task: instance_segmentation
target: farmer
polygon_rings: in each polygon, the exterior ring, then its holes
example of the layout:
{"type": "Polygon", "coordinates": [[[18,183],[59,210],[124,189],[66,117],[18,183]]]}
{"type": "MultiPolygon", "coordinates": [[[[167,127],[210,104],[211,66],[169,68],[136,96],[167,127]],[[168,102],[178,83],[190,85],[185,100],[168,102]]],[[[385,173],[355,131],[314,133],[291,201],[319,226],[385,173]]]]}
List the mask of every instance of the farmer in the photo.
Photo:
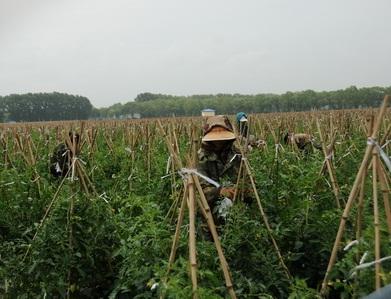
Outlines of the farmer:
{"type": "Polygon", "coordinates": [[[245,146],[246,144],[248,150],[251,151],[255,148],[262,149],[266,146],[266,142],[262,139],[258,139],[253,135],[248,133],[248,118],[245,112],[240,112],[236,114],[237,127],[239,134],[239,138],[240,138],[239,142],[245,146]]]}
{"type": "Polygon", "coordinates": [[[304,154],[308,154],[312,149],[312,147],[316,147],[315,148],[320,150],[322,149],[320,144],[318,144],[312,135],[303,133],[299,133],[287,132],[284,136],[284,143],[287,144],[296,144],[296,145],[300,151],[306,153],[304,154]]]}
{"type": "Polygon", "coordinates": [[[226,116],[214,116],[207,119],[202,140],[201,148],[198,152],[198,171],[220,185],[218,188],[210,182],[202,179],[201,183],[205,195],[213,213],[217,218],[225,216],[226,211],[225,207],[232,205],[232,200],[235,192],[234,185],[236,182],[241,160],[239,152],[234,146],[234,142],[236,138],[231,124],[226,116]]]}
{"type": "Polygon", "coordinates": [[[236,114],[237,126],[239,134],[242,137],[247,137],[248,131],[248,119],[247,115],[243,112],[240,112],[236,114]]]}
{"type": "MultiPolygon", "coordinates": [[[[72,151],[66,142],[60,144],[55,148],[53,153],[50,159],[50,170],[51,174],[55,177],[65,177],[68,172],[73,155],[72,151]]],[[[75,147],[77,152],[80,138],[78,133],[69,132],[69,138],[72,147],[75,141],[75,147]]]]}

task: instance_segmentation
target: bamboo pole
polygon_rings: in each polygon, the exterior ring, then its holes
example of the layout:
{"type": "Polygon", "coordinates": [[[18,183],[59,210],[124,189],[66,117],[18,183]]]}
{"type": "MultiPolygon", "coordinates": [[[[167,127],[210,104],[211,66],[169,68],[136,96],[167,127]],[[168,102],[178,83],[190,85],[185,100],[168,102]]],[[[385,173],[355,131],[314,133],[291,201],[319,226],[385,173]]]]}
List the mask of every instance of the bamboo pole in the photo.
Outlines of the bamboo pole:
{"type": "MultiPolygon", "coordinates": [[[[69,239],[68,242],[70,259],[71,261],[71,257],[73,254],[73,248],[74,250],[73,241],[73,220],[74,206],[74,202],[73,195],[70,199],[68,214],[67,221],[68,219],[69,235],[68,234],[69,239]]],[[[73,267],[72,267],[71,263],[70,263],[68,271],[68,275],[67,279],[68,281],[67,298],[71,298],[71,294],[72,276],[72,271],[73,267]]],[[[75,193],[76,193],[74,189],[73,191],[75,193]]]]}
{"type": "Polygon", "coordinates": [[[372,159],[373,163],[372,168],[372,178],[373,194],[372,192],[373,198],[374,221],[375,235],[375,260],[377,261],[375,265],[375,282],[376,290],[378,290],[381,286],[380,276],[381,266],[379,262],[380,258],[380,227],[378,205],[378,200],[377,179],[378,157],[377,149],[373,149],[372,159]]]}
{"type": "Polygon", "coordinates": [[[385,211],[386,216],[389,235],[391,235],[391,212],[389,200],[390,187],[387,181],[387,178],[383,168],[381,166],[381,162],[379,157],[377,154],[378,164],[377,162],[378,168],[377,166],[378,176],[382,193],[385,211]]]}
{"type": "MultiPolygon", "coordinates": [[[[361,241],[362,227],[362,219],[364,206],[365,186],[365,182],[367,171],[367,169],[365,169],[362,178],[359,194],[359,200],[357,212],[356,227],[356,239],[359,243],[359,245],[361,241]]],[[[359,275],[359,270],[357,270],[357,274],[355,278],[354,292],[356,292],[356,288],[359,275]]],[[[360,247],[358,247],[358,250],[356,254],[356,261],[358,265],[360,258],[360,247]]],[[[358,297],[354,293],[353,298],[354,298],[358,297]]]]}
{"type": "MultiPolygon", "coordinates": [[[[241,159],[239,170],[237,176],[237,181],[235,186],[239,186],[240,181],[242,176],[241,175],[243,171],[243,162],[241,159]]],[[[234,193],[234,195],[232,201],[235,202],[238,195],[238,188],[235,188],[234,193]]]]}
{"type": "Polygon", "coordinates": [[[188,189],[186,184],[185,187],[184,192],[180,208],[179,209],[179,213],[174,236],[169,259],[167,273],[166,275],[167,277],[171,269],[171,267],[175,259],[176,251],[179,243],[180,231],[181,226],[183,222],[184,217],[184,213],[186,206],[186,199],[188,196],[188,189]]]}
{"type": "Polygon", "coordinates": [[[188,187],[189,197],[188,195],[189,200],[188,204],[189,216],[189,251],[190,269],[190,273],[192,284],[192,298],[194,299],[198,298],[197,293],[197,269],[196,250],[196,246],[195,223],[195,201],[194,184],[192,176],[188,176],[188,187]]]}
{"type": "Polygon", "coordinates": [[[356,240],[360,241],[362,230],[362,218],[364,205],[365,187],[365,182],[367,171],[366,169],[365,169],[362,176],[359,194],[358,209],[357,213],[356,226],[356,240]]]}

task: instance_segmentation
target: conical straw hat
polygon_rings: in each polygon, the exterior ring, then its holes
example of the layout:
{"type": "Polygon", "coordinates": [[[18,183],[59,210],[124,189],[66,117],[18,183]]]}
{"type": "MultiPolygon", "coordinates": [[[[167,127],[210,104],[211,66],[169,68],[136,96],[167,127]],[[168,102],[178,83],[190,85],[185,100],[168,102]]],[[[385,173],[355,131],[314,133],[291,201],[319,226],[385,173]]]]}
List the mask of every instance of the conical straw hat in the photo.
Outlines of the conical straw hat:
{"type": "Polygon", "coordinates": [[[208,118],[206,123],[204,136],[201,141],[211,141],[228,140],[232,140],[236,139],[235,135],[233,132],[232,126],[229,120],[226,116],[215,116],[208,118]]]}

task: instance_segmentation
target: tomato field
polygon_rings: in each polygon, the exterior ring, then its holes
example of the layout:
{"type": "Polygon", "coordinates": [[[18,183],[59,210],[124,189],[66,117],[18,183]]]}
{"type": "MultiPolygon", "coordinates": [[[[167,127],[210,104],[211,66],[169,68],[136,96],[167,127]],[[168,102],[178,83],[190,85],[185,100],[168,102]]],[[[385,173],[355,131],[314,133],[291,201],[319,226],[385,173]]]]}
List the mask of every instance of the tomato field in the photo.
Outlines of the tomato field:
{"type": "MultiPolygon", "coordinates": [[[[186,214],[180,227],[176,255],[168,273],[170,254],[186,179],[179,166],[193,169],[202,134],[203,119],[199,117],[114,121],[56,122],[0,124],[0,298],[192,298],[225,298],[229,296],[215,244],[204,231],[205,223],[198,208],[195,219],[196,251],[197,265],[189,265],[189,218],[186,214]],[[69,131],[79,132],[81,140],[80,154],[73,159],[73,168],[66,178],[53,178],[49,171],[50,158],[55,147],[66,139],[69,131]],[[195,291],[190,274],[196,268],[197,287],[195,291]]],[[[257,195],[250,203],[237,199],[228,214],[224,225],[218,227],[219,238],[233,284],[233,290],[238,298],[319,298],[325,294],[331,298],[359,298],[391,282],[391,264],[388,260],[364,267],[356,267],[391,255],[390,238],[391,221],[389,202],[390,171],[377,148],[381,148],[386,157],[391,156],[390,133],[391,115],[387,109],[323,111],[259,114],[249,115],[250,132],[267,143],[262,147],[243,152],[247,159],[257,195]],[[308,153],[301,152],[293,145],[283,144],[282,135],[287,131],[312,134],[323,146],[323,150],[314,149],[308,153]],[[343,229],[326,282],[325,277],[344,210],[343,229]],[[368,148],[370,155],[361,167],[368,148]],[[350,201],[352,207],[344,209],[350,201]],[[360,168],[361,176],[356,180],[360,168]]],[[[250,182],[249,173],[241,179],[250,182]]]]}

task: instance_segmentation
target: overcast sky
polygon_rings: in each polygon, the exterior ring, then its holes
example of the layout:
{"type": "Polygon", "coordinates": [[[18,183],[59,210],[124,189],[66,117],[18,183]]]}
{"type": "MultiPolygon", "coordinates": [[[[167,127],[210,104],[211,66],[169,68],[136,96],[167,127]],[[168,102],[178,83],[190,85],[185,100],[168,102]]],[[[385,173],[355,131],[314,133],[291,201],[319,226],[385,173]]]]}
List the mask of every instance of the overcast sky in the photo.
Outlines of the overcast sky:
{"type": "Polygon", "coordinates": [[[218,93],[239,93],[250,94],[271,92],[278,93],[308,89],[327,90],[356,86],[391,86],[391,0],[195,0],[0,0],[0,94],[56,91],[87,96],[95,107],[101,107],[134,99],[139,92],[150,92],[183,95],[218,93]]]}

